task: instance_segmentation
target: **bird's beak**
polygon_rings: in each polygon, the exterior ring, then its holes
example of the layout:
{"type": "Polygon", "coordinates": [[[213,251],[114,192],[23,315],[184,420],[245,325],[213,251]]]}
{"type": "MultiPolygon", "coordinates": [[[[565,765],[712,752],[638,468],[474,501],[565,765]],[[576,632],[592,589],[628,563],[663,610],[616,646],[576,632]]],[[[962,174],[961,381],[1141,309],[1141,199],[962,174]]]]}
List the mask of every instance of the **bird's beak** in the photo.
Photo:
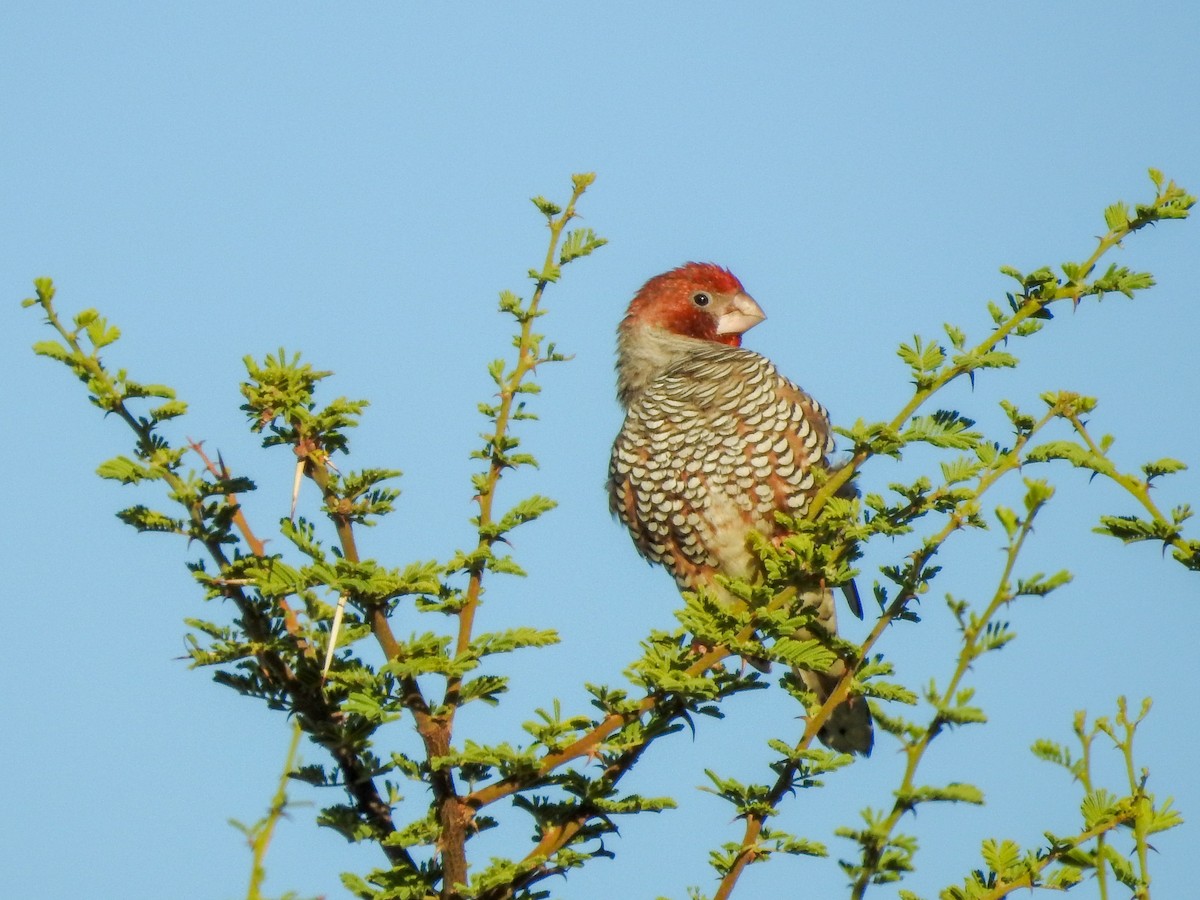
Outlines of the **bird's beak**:
{"type": "Polygon", "coordinates": [[[738,293],[732,299],[729,309],[717,318],[716,331],[719,334],[741,334],[763,321],[766,317],[760,306],[748,295],[744,293],[738,293]]]}

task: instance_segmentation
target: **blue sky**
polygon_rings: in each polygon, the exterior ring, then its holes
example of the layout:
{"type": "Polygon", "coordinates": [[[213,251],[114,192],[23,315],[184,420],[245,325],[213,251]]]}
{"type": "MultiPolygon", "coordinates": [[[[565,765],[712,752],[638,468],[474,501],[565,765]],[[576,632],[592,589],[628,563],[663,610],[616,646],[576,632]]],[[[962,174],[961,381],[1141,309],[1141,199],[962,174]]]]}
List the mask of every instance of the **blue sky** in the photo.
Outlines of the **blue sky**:
{"type": "MultiPolygon", "coordinates": [[[[250,858],[226,818],[254,819],[266,805],[287,744],[287,724],[183,665],[182,618],[203,614],[177,542],[131,533],[111,513],[142,498],[93,476],[97,463],[127,448],[127,435],[86,405],[80,385],[27,349],[45,334],[19,303],[39,275],[55,277],[63,311],[97,306],[125,330],[109,360],[145,380],[173,384],[192,409],[179,434],[202,439],[261,485],[245,505],[262,530],[286,513],[291,467],[285,453],[259,451],[240,423],[241,357],[288,347],[338,374],[329,392],[373,401],[354,442],[357,464],[403,468],[401,512],[364,538],[367,554],[395,563],[447,555],[468,541],[475,404],[489,392],[485,363],[508,345],[496,291],[528,289],[523,273],[542,259],[545,235],[528,196],[565,197],[573,170],[599,173],[581,212],[611,243],[550,292],[544,330],[575,360],[544,372],[540,421],[524,432],[543,469],[508,486],[510,500],[536,489],[561,501],[559,510],[520,534],[514,549],[531,578],[492,586],[486,627],[528,623],[560,630],[561,646],[513,660],[507,705],[464,718],[480,738],[520,739],[516,724],[558,695],[567,709],[583,707],[583,681],[617,680],[648,629],[672,627],[677,597],[667,576],[644,565],[607,512],[602,486],[609,445],[621,419],[612,394],[612,331],[631,293],[649,276],[691,258],[728,264],[770,315],[747,339],[847,423],[894,414],[908,394],[896,343],[949,321],[981,335],[985,302],[1007,289],[999,265],[1026,268],[1088,256],[1108,202],[1149,198],[1148,165],[1200,190],[1198,11],[1192,3],[918,4],[605,4],[602,10],[543,3],[446,8],[433,4],[73,4],[11,2],[0,35],[0,297],[2,408],[10,439],[9,514],[0,519],[4,619],[0,895],[15,897],[242,897],[250,858]]],[[[1037,736],[1068,740],[1073,710],[1109,713],[1118,694],[1155,697],[1139,759],[1189,819],[1200,815],[1200,780],[1194,765],[1199,583],[1152,547],[1126,549],[1089,531],[1099,513],[1133,511],[1116,492],[1069,469],[1052,469],[1060,493],[1040,523],[1024,571],[1072,569],[1077,580],[1048,600],[1012,609],[1019,641],[978,664],[990,725],[938,742],[925,781],[975,780],[989,795],[986,808],[930,808],[906,823],[923,847],[909,888],[929,896],[974,868],[981,837],[1038,838],[1076,825],[1074,787],[1026,750],[1037,736]]],[[[1199,230],[1193,221],[1136,235],[1115,259],[1155,273],[1160,285],[1133,303],[1120,298],[1081,307],[1017,350],[1025,365],[949,399],[994,417],[1001,396],[1033,408],[1039,391],[1069,387],[1101,398],[1094,426],[1118,435],[1113,455],[1126,469],[1165,455],[1197,463],[1199,230]]],[[[727,719],[658,745],[629,780],[634,790],[676,795],[680,810],[623,825],[617,858],[549,886],[564,898],[684,896],[687,884],[711,889],[707,850],[742,833],[720,801],[696,790],[705,767],[749,777],[763,769],[766,737],[799,734],[793,711],[767,692],[731,703],[727,719]]],[[[913,686],[948,672],[953,636],[941,592],[983,598],[1000,570],[999,537],[989,532],[952,550],[919,629],[895,629],[884,646],[913,686]]],[[[901,762],[885,738],[872,758],[787,806],[779,825],[850,852],[831,830],[890,797],[901,762]]],[[[281,825],[268,860],[268,890],[344,896],[336,875],[380,860],[311,825],[311,807],[281,825]]],[[[750,870],[739,895],[841,896],[842,877],[833,861],[781,860],[750,870]]],[[[1194,824],[1156,839],[1155,896],[1182,896],[1194,882],[1194,824]]],[[[1165,505],[1200,499],[1200,475],[1191,470],[1162,486],[1165,505]]],[[[897,551],[881,545],[866,558],[865,580],[897,551]]],[[[885,464],[863,474],[867,487],[884,486],[892,474],[885,464]]]]}

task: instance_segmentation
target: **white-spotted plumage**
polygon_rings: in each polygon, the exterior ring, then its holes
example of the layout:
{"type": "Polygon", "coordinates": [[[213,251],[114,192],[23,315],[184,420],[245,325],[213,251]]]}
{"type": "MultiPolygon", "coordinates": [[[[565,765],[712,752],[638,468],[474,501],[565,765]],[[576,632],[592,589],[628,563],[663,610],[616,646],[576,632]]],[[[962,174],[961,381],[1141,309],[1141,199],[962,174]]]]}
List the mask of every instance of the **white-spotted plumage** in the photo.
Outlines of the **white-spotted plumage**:
{"type": "Polygon", "coordinates": [[[667,568],[682,588],[694,588],[717,571],[733,577],[750,577],[755,566],[745,540],[751,529],[771,536],[779,530],[773,515],[777,509],[803,515],[816,485],[812,472],[832,449],[826,412],[818,403],[781,375],[767,359],[751,351],[679,337],[691,346],[631,399],[625,424],[615,442],[609,476],[611,507],[630,531],[641,555],[667,568]]]}
{"type": "MultiPolygon", "coordinates": [[[[618,398],[626,410],[626,419],[612,450],[608,484],[611,509],[627,527],[641,556],[668,569],[681,589],[705,588],[718,597],[733,602],[712,577],[753,578],[758,564],[747,543],[752,531],[774,538],[784,533],[774,517],[777,511],[803,516],[818,486],[814,470],[825,467],[833,446],[828,415],[819,403],[785,377],[765,357],[740,347],[740,334],[764,317],[729,271],[707,264],[691,263],[650,280],[635,297],[618,333],[618,398]]],[[[870,714],[862,697],[837,707],[820,737],[828,746],[847,752],[869,753],[873,741],[870,714]]],[[[841,675],[840,665],[826,675],[799,674],[823,700],[841,675]]],[[[831,593],[810,598],[818,603],[823,626],[836,631],[836,616],[831,593]]]]}

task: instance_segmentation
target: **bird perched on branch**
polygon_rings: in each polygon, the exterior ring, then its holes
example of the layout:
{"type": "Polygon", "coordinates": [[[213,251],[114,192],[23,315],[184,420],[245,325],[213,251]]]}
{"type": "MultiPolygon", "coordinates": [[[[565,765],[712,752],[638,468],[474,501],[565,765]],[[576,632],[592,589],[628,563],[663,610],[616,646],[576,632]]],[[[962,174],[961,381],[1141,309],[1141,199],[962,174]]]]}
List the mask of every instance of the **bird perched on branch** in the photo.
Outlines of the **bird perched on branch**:
{"type": "MultiPolygon", "coordinates": [[[[833,445],[828,415],[819,403],[778,372],[770,360],[740,346],[743,333],[766,317],[732,272],[713,264],[690,263],[650,279],[635,295],[618,329],[617,394],[627,416],[613,447],[608,480],[610,507],[628,529],[641,556],[668,569],[682,590],[704,589],[728,605],[737,602],[713,577],[754,578],[760,565],[747,543],[752,531],[774,539],[785,533],[775,519],[776,511],[802,517],[819,487],[814,471],[827,467],[833,445]]],[[[873,741],[872,720],[864,697],[852,697],[835,709],[818,737],[837,751],[869,754],[873,741]]],[[[824,702],[845,670],[840,660],[829,673],[797,672],[807,686],[824,702]]],[[[837,630],[833,593],[823,589],[806,598],[819,606],[818,621],[830,632],[837,630]]]]}

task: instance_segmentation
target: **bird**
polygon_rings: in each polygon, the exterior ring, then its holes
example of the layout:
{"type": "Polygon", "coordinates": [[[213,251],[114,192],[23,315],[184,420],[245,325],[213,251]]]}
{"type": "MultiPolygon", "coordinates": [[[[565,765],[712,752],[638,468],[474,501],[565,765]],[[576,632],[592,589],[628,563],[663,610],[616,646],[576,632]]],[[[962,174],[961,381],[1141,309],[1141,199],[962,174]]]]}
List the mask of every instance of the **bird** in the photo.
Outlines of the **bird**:
{"type": "MultiPolygon", "coordinates": [[[[617,398],[626,415],[611,452],[607,485],[611,512],[626,526],[641,557],[668,570],[682,591],[704,590],[727,606],[738,602],[715,577],[754,579],[761,565],[748,543],[752,531],[774,540],[787,535],[775,512],[803,517],[819,487],[818,469],[829,470],[834,447],[828,413],[820,403],[781,374],[768,358],[741,346],[743,334],[765,319],[764,311],[729,270],[712,263],[690,262],[649,279],[634,295],[617,329],[617,398]]],[[[853,695],[833,710],[817,738],[834,751],[869,755],[873,744],[873,723],[866,699],[853,695]]],[[[828,673],[797,671],[798,676],[823,704],[846,669],[840,659],[828,673]]],[[[830,633],[836,632],[836,611],[832,592],[823,588],[803,597],[818,607],[817,622],[830,633]]]]}

